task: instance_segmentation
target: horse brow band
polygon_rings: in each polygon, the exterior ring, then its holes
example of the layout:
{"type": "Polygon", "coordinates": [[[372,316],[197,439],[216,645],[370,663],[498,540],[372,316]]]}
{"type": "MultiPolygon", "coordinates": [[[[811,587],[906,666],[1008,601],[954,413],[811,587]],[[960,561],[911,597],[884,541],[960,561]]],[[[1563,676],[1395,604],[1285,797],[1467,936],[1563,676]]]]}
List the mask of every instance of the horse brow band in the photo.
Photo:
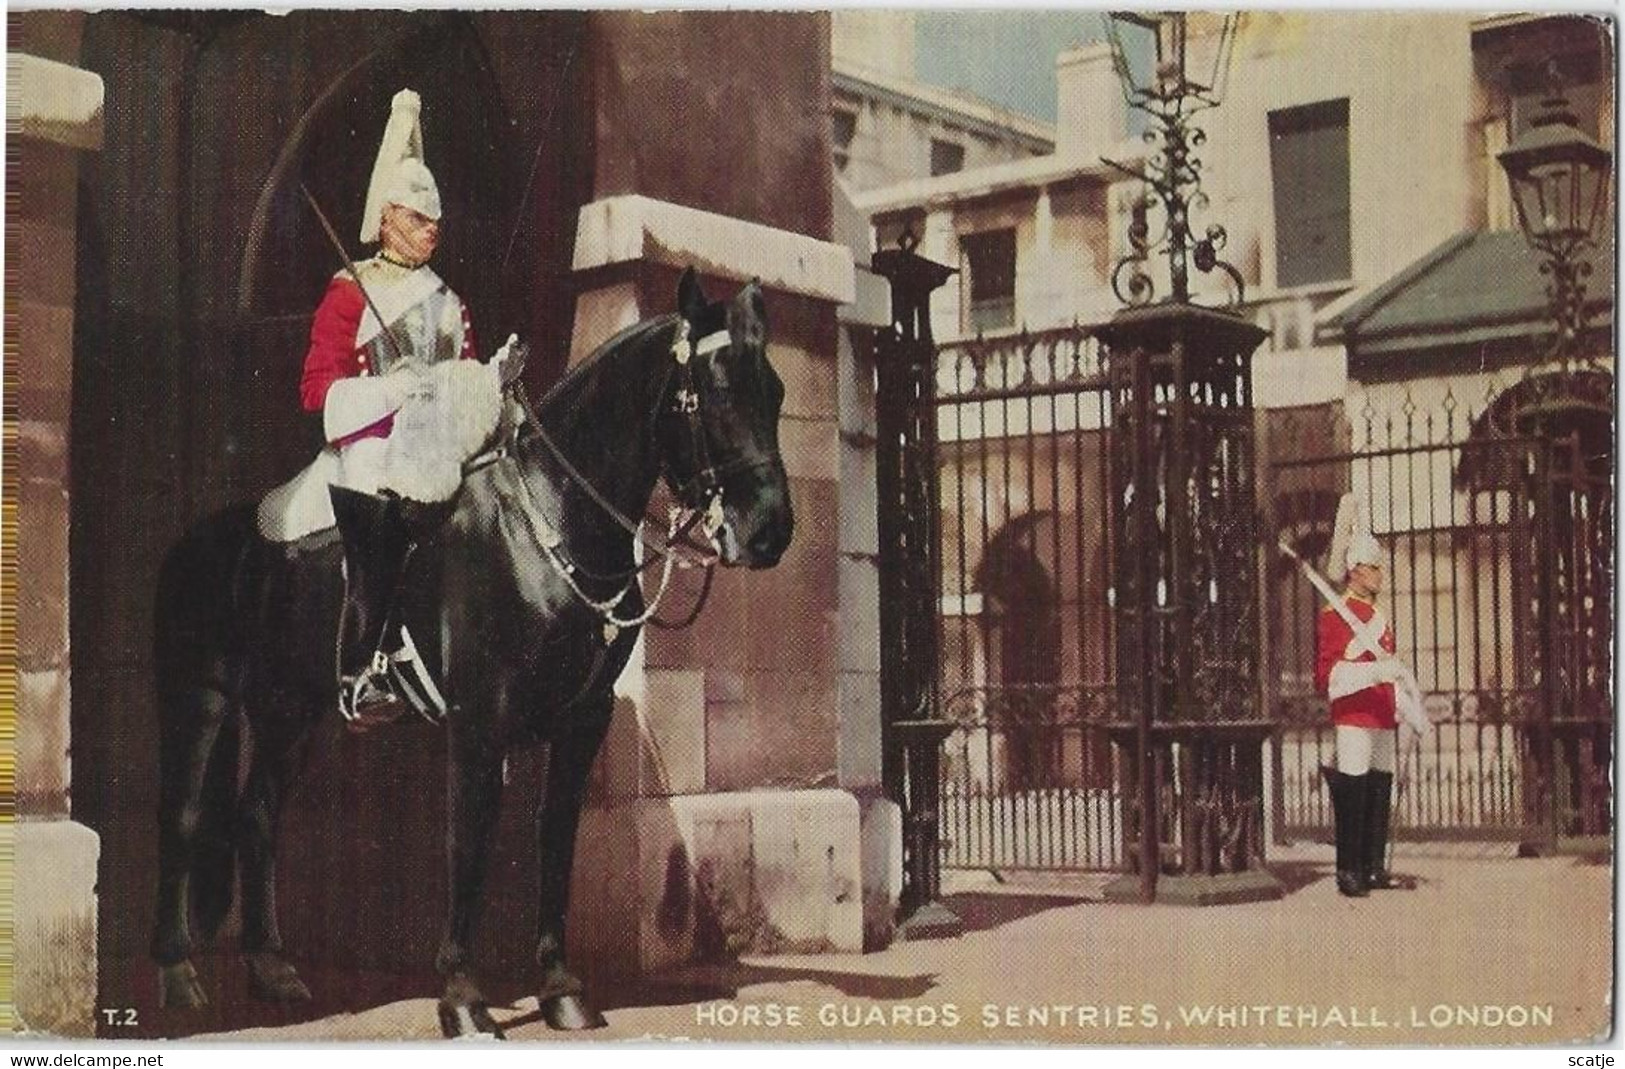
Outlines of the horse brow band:
{"type": "Polygon", "coordinates": [[[722,348],[731,342],[729,332],[725,329],[717,331],[705,336],[695,343],[694,356],[704,355],[722,348]]]}

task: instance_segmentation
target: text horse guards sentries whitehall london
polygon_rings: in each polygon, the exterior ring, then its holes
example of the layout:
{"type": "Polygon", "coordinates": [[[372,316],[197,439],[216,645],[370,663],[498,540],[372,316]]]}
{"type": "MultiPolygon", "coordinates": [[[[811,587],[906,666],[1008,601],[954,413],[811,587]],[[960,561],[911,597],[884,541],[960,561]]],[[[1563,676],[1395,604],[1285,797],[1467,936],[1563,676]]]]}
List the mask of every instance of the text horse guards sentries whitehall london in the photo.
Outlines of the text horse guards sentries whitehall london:
{"type": "MultiPolygon", "coordinates": [[[[399,614],[442,691],[448,740],[448,919],[435,964],[446,980],[439,1014],[446,1033],[500,1035],[474,977],[469,956],[492,833],[497,824],[504,755],[515,746],[548,743],[546,793],[539,811],[538,992],[544,1018],[556,1029],[601,1024],[564,960],[567,897],[584,785],[609,723],[615,682],[650,611],[641,592],[635,538],[644,541],[644,567],[669,566],[674,541],[698,523],[714,532],[715,555],[726,565],[773,567],[790,544],[793,518],[777,436],[784,386],[766,358],[767,327],[760,286],[753,282],[726,303],[708,304],[690,270],[679,283],[679,311],[627,328],[569,373],[532,412],[519,390],[509,391],[495,436],[472,461],[450,517],[419,545],[400,595],[399,614]],[[639,523],[662,476],[690,516],[664,540],[644,538],[639,523]]],[[[206,1000],[192,967],[192,922],[205,940],[215,934],[230,908],[234,867],[242,888],[242,945],[255,995],[276,1000],[309,999],[309,992],[281,953],[273,883],[277,819],[312,726],[337,706],[333,637],[343,595],[338,542],[294,553],[258,532],[255,507],[241,505],[203,520],[170,551],[161,571],[156,598],[155,661],[161,725],[160,879],[152,950],[168,1006],[199,1006],[206,1000]],[[252,763],[240,790],[236,756],[244,723],[252,736],[252,763]]]]}

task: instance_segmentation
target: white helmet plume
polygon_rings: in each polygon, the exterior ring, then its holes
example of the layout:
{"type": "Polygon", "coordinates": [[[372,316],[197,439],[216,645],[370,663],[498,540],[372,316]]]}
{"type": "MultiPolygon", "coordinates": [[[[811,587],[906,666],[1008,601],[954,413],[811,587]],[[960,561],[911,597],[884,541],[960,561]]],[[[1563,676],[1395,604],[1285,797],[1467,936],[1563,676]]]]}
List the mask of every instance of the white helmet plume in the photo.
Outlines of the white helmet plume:
{"type": "Polygon", "coordinates": [[[423,141],[420,121],[421,97],[412,89],[402,89],[393,98],[391,108],[369,183],[359,239],[366,244],[378,242],[382,212],[388,204],[397,204],[411,208],[431,219],[440,219],[441,203],[435,178],[423,161],[423,141]]]}
{"type": "Polygon", "coordinates": [[[1352,493],[1345,493],[1340,500],[1326,569],[1328,573],[1341,566],[1345,575],[1361,564],[1384,566],[1386,558],[1380,545],[1371,533],[1368,511],[1364,502],[1352,493]]]}

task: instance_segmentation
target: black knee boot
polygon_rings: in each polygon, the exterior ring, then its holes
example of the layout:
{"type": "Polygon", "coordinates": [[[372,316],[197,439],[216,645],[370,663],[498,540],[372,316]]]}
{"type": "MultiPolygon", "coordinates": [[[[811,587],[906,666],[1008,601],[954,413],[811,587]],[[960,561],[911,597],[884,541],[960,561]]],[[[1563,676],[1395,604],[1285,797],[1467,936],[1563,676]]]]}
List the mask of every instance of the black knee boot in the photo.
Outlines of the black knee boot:
{"type": "Polygon", "coordinates": [[[1368,897],[1366,870],[1366,843],[1368,774],[1358,776],[1345,774],[1324,765],[1322,771],[1330,790],[1336,835],[1336,882],[1339,893],[1351,897],[1368,897]]]}
{"type": "Polygon", "coordinates": [[[1366,882],[1369,889],[1400,889],[1402,885],[1388,871],[1387,854],[1390,832],[1393,773],[1374,770],[1367,774],[1366,849],[1366,882]]]}
{"type": "Polygon", "coordinates": [[[403,516],[401,499],[392,495],[377,496],[336,486],[329,488],[344,546],[346,584],[344,605],[339,620],[338,650],[339,708],[346,721],[383,713],[396,700],[387,673],[388,657],[400,645],[391,623],[397,590],[414,543],[403,516]]]}

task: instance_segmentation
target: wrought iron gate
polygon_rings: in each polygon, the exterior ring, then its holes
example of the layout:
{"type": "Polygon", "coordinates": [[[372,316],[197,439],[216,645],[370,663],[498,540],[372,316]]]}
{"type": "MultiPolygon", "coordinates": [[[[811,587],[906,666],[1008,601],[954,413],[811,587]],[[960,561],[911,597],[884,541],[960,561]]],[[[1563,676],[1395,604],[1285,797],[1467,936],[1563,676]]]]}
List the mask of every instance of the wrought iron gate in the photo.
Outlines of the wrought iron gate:
{"type": "Polygon", "coordinates": [[[942,824],[945,865],[962,867],[1117,869],[1122,856],[1121,771],[1106,730],[1115,708],[1109,400],[1098,342],[1086,328],[1075,328],[946,344],[937,354],[936,426],[940,496],[941,639],[938,683],[943,716],[954,725],[944,745],[942,824]]]}
{"type": "MultiPolygon", "coordinates": [[[[1155,818],[1187,867],[1203,870],[1196,819],[1227,798],[1237,837],[1258,857],[1258,787],[1256,740],[1271,730],[1269,814],[1278,837],[1325,833],[1331,823],[1319,769],[1333,760],[1333,731],[1312,683],[1318,596],[1291,564],[1268,547],[1258,551],[1275,565],[1255,576],[1252,549],[1286,538],[1323,567],[1340,496],[1354,490],[1370,504],[1374,532],[1390,556],[1384,602],[1437,730],[1401,757],[1395,812],[1399,836],[1514,839],[1539,848],[1564,838],[1605,836],[1611,827],[1612,375],[1605,371],[1532,372],[1506,390],[1484,375],[1359,387],[1352,419],[1346,402],[1247,416],[1260,459],[1257,501],[1263,520],[1196,584],[1199,607],[1262,585],[1266,686],[1229,688],[1220,718],[1208,693],[1174,688],[1193,715],[1169,727],[1204,727],[1217,748],[1180,743],[1142,782],[1129,743],[1122,647],[1127,614],[1122,520],[1131,507],[1113,439],[1113,395],[1100,328],[1083,326],[934,345],[926,329],[928,288],[880,345],[881,371],[882,629],[889,673],[883,671],[888,791],[905,802],[911,887],[934,888],[936,867],[1131,869],[1141,794],[1171,804],[1155,818]],[[1474,405],[1451,392],[1470,381],[1483,397],[1474,405]]],[[[1209,636],[1215,665],[1224,662],[1226,633],[1245,643],[1256,630],[1240,618],[1209,636]]],[[[1190,485],[1206,494],[1209,470],[1192,468],[1190,485]]]]}
{"type": "MultiPolygon", "coordinates": [[[[1396,804],[1396,833],[1413,838],[1503,838],[1538,844],[1556,837],[1604,835],[1610,827],[1608,771],[1612,725],[1609,691],[1612,574],[1612,450],[1607,428],[1570,406],[1541,421],[1511,416],[1533,378],[1506,391],[1489,384],[1476,412],[1449,391],[1429,399],[1394,390],[1395,407],[1379,411],[1369,399],[1352,421],[1340,404],[1276,413],[1267,421],[1267,480],[1262,490],[1275,530],[1324,567],[1339,496],[1352,490],[1370,503],[1374,532],[1389,554],[1384,600],[1401,652],[1417,673],[1435,730],[1422,745],[1401,753],[1396,804]]],[[[1273,811],[1278,835],[1326,834],[1331,819],[1318,768],[1334,759],[1326,704],[1313,691],[1314,631],[1321,600],[1299,573],[1282,560],[1267,578],[1273,706],[1281,728],[1274,741],[1273,811]]]]}

